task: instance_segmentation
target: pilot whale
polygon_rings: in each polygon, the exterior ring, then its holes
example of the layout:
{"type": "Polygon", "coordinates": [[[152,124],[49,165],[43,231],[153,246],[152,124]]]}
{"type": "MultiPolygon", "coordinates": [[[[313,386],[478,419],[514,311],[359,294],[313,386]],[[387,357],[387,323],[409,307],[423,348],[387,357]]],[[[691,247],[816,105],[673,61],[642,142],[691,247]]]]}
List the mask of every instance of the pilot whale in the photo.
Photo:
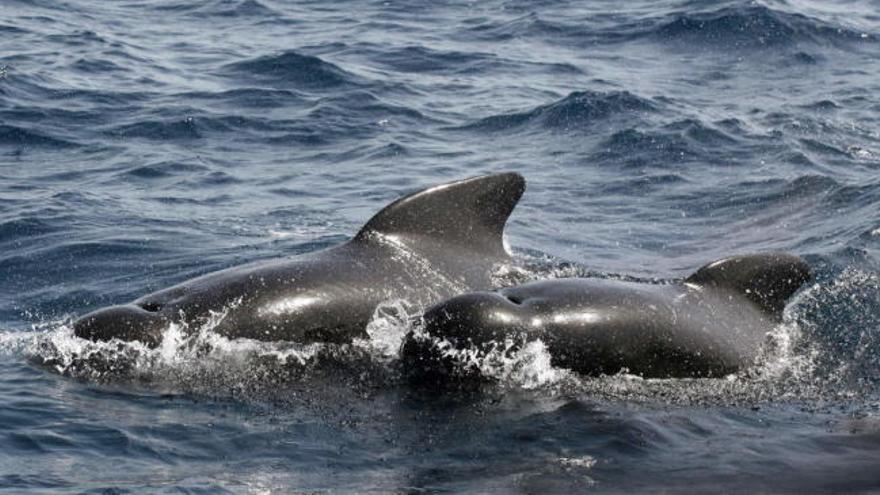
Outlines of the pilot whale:
{"type": "Polygon", "coordinates": [[[492,288],[492,273],[497,266],[511,261],[502,241],[504,225],[526,188],[523,177],[515,173],[502,173],[471,178],[428,188],[397,200],[372,217],[350,241],[328,249],[291,258],[249,264],[211,273],[145,296],[126,304],[99,309],[74,321],[74,335],[94,341],[139,341],[155,348],[171,323],[184,324],[185,328],[214,319],[214,331],[226,337],[276,341],[345,343],[366,335],[366,326],[380,302],[402,299],[423,308],[458,293],[492,288]]]}
{"type": "Polygon", "coordinates": [[[544,280],[498,290],[462,294],[434,306],[424,314],[421,328],[409,334],[401,350],[402,360],[414,377],[435,379],[479,377],[478,365],[469,357],[484,355],[493,350],[516,349],[525,342],[540,339],[546,347],[553,365],[587,375],[614,374],[623,371],[645,377],[665,378],[682,377],[717,377],[736,372],[754,363],[768,332],[781,321],[785,302],[812,276],[808,265],[799,257],[782,253],[765,253],[730,257],[706,265],[680,283],[654,284],[602,279],[577,278],[544,280]]]}

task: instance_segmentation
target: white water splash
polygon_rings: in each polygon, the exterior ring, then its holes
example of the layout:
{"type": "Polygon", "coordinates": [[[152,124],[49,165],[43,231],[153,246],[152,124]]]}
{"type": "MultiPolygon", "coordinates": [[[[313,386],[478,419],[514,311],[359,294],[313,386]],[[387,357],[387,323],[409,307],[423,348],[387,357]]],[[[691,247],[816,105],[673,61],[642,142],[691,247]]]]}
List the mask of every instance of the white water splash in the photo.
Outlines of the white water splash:
{"type": "Polygon", "coordinates": [[[443,358],[450,359],[463,374],[477,373],[481,376],[495,381],[502,386],[530,390],[557,386],[573,378],[573,374],[568,370],[557,368],[551,364],[551,356],[545,344],[540,340],[523,341],[519,339],[510,338],[489,344],[488,348],[481,349],[471,346],[460,348],[445,339],[438,339],[421,333],[417,338],[428,339],[439,352],[443,358]]]}
{"type": "Polygon", "coordinates": [[[420,312],[418,307],[405,300],[401,299],[384,302],[378,305],[366,328],[368,339],[362,339],[355,342],[358,346],[372,351],[374,355],[386,361],[397,357],[405,336],[412,328],[412,322],[420,312]]]}
{"type": "Polygon", "coordinates": [[[213,313],[203,321],[189,325],[172,323],[162,332],[163,338],[157,347],[151,348],[140,342],[115,339],[104,342],[95,342],[76,337],[70,320],[47,323],[30,332],[14,332],[0,333],[0,350],[9,353],[19,353],[60,373],[90,378],[105,378],[118,375],[128,378],[150,379],[170,374],[180,376],[189,373],[226,373],[237,370],[245,373],[248,366],[257,360],[270,358],[280,365],[304,365],[312,361],[322,348],[322,344],[298,344],[279,342],[264,342],[247,339],[228,339],[214,331],[235,303],[224,311],[213,313]]]}
{"type": "Polygon", "coordinates": [[[540,339],[528,343],[514,353],[507,365],[502,369],[501,380],[515,384],[524,389],[538,389],[558,385],[572,376],[570,371],[554,367],[551,363],[551,356],[545,344],[540,339]]]}
{"type": "Polygon", "coordinates": [[[586,456],[573,458],[567,457],[562,457],[558,458],[558,462],[565,467],[578,468],[588,470],[594,467],[597,463],[597,460],[593,457],[588,455],[586,456]]]}
{"type": "Polygon", "coordinates": [[[803,340],[803,331],[795,321],[788,321],[778,325],[768,333],[762,354],[759,358],[755,367],[753,373],[765,380],[800,379],[805,379],[814,373],[814,352],[802,353],[800,347],[803,340]]]}

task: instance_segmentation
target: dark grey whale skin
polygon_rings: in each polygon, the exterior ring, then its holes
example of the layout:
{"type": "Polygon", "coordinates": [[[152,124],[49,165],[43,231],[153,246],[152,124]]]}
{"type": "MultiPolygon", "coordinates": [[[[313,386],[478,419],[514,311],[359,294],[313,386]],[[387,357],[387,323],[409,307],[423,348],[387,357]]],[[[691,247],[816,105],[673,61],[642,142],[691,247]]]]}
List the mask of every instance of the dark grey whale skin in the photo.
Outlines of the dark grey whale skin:
{"type": "Polygon", "coordinates": [[[140,341],[150,346],[158,345],[170,323],[198,325],[225,313],[213,331],[229,338],[248,338],[266,341],[323,342],[343,343],[365,335],[365,328],[379,303],[400,298],[424,307],[455,294],[492,287],[491,275],[496,265],[511,261],[502,243],[503,227],[525,189],[525,180],[517,173],[503,173],[477,177],[431,187],[393,202],[369,220],[351,241],[329,249],[295,257],[245,265],[208,274],[145,296],[130,303],[93,311],[74,322],[74,335],[94,341],[140,341]]]}
{"type": "Polygon", "coordinates": [[[799,257],[782,253],[766,253],[731,257],[707,265],[682,282],[662,285],[611,280],[578,278],[545,280],[489,292],[478,292],[456,296],[431,308],[425,313],[422,332],[410,333],[402,348],[403,363],[413,377],[424,379],[452,377],[466,378],[478,372],[474,366],[456,360],[448,349],[486,352],[506,339],[522,342],[539,339],[546,345],[553,365],[588,375],[615,374],[623,370],[646,377],[664,378],[683,377],[719,377],[735,372],[754,363],[768,332],[781,321],[785,303],[811,276],[808,265],[799,257]],[[438,341],[451,347],[443,351],[438,348],[438,341]]]}

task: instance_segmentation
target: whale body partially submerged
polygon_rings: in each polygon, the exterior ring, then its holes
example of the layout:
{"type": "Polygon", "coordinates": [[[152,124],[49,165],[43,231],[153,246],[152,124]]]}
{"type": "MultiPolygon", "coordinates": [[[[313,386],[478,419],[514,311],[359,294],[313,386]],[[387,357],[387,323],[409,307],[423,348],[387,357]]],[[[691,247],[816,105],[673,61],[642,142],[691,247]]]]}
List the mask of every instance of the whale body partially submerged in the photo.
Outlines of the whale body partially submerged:
{"type": "Polygon", "coordinates": [[[123,340],[157,346],[172,322],[190,327],[223,315],[213,330],[226,337],[276,341],[344,343],[365,335],[365,329],[377,306],[384,301],[403,299],[421,308],[462,292],[492,288],[492,274],[497,265],[511,262],[502,240],[504,225],[525,190],[525,180],[517,173],[503,173],[472,178],[431,187],[393,202],[369,220],[352,240],[336,247],[295,257],[245,265],[208,274],[145,296],[130,303],[97,310],[74,321],[74,335],[94,341],[123,340]]]}
{"type": "Polygon", "coordinates": [[[680,283],[652,284],[600,279],[577,278],[545,280],[494,291],[476,292],[457,296],[434,306],[425,313],[423,328],[407,337],[402,349],[403,360],[412,375],[423,379],[468,378],[479,374],[479,363],[473,359],[500,350],[509,351],[528,341],[542,341],[550,355],[552,365],[587,375],[615,374],[622,371],[646,377],[717,377],[736,372],[754,363],[769,331],[781,321],[786,302],[811,276],[809,266],[799,257],[782,253],[766,253],[731,257],[708,264],[680,283]]]}

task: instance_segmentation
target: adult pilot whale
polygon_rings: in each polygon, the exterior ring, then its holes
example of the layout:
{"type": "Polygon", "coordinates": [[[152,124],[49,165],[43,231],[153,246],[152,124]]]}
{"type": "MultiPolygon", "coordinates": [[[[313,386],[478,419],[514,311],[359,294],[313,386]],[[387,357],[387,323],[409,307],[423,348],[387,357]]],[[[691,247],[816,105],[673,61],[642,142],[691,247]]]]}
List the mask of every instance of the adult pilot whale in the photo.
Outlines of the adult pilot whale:
{"type": "Polygon", "coordinates": [[[705,265],[681,283],[653,284],[614,280],[579,278],[544,280],[490,292],[478,292],[456,296],[429,309],[425,314],[422,331],[410,333],[403,346],[402,357],[415,377],[441,379],[479,375],[479,358],[494,349],[509,350],[527,341],[540,339],[546,347],[553,365],[588,375],[613,374],[624,370],[645,377],[719,377],[735,372],[754,363],[768,332],[781,321],[786,302],[811,276],[809,266],[799,257],[782,253],[766,253],[730,257],[705,265]]]}
{"type": "Polygon", "coordinates": [[[367,334],[365,328],[380,302],[398,299],[424,307],[459,293],[492,287],[492,273],[497,266],[511,261],[502,241],[503,227],[526,187],[522,175],[502,172],[435,186],[396,200],[371,218],[349,242],[328,249],[295,257],[244,265],[201,276],[126,304],[98,310],[80,318],[73,324],[75,336],[95,341],[107,341],[115,338],[157,346],[171,323],[184,324],[185,329],[215,319],[214,331],[228,338],[247,338],[267,341],[322,342],[344,343],[367,334]]]}

